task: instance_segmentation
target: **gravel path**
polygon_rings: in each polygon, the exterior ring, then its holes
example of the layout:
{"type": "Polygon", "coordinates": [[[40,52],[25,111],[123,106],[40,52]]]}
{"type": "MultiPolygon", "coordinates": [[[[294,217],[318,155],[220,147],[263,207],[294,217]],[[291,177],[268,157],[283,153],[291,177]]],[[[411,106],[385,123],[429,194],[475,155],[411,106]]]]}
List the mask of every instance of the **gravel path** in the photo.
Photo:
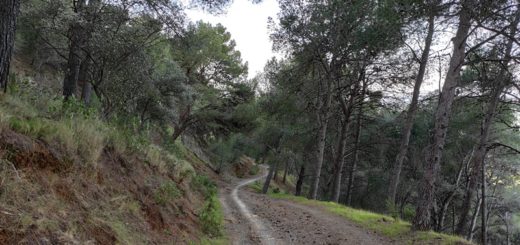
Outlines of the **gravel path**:
{"type": "Polygon", "coordinates": [[[234,184],[222,186],[220,190],[220,198],[226,218],[225,229],[232,244],[240,245],[245,244],[299,244],[343,244],[366,245],[378,245],[393,244],[390,240],[360,227],[336,215],[330,213],[318,207],[313,207],[284,200],[272,199],[265,195],[252,192],[243,187],[255,181],[264,179],[266,175],[244,180],[235,180],[234,184]]]}

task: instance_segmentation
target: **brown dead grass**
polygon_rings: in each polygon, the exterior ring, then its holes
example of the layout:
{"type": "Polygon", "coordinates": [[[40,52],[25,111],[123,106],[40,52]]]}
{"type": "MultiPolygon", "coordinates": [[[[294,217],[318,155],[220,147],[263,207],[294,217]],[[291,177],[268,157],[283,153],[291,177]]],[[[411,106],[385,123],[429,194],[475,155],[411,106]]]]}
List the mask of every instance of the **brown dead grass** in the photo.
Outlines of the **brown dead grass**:
{"type": "Polygon", "coordinates": [[[176,174],[164,174],[164,170],[146,162],[145,156],[131,155],[124,155],[111,148],[104,148],[95,168],[80,164],[74,164],[74,160],[63,158],[68,154],[62,154],[63,149],[9,130],[3,130],[0,135],[0,244],[34,243],[39,244],[73,243],[116,244],[170,243],[181,244],[203,237],[198,219],[197,214],[204,201],[203,197],[191,191],[188,179],[184,176],[175,179],[176,174]],[[173,181],[183,195],[177,199],[169,200],[163,205],[159,205],[154,199],[155,190],[166,181],[173,181]]]}
{"type": "Polygon", "coordinates": [[[241,178],[249,176],[252,169],[256,164],[255,163],[254,159],[251,158],[246,156],[243,156],[239,158],[237,162],[233,164],[232,168],[233,172],[236,176],[241,178]]]}
{"type": "Polygon", "coordinates": [[[6,159],[13,163],[16,168],[24,168],[31,167],[49,170],[54,172],[63,171],[69,168],[70,166],[64,158],[56,151],[51,150],[43,141],[34,140],[27,136],[18,134],[12,131],[6,130],[0,132],[0,158],[6,159]]]}

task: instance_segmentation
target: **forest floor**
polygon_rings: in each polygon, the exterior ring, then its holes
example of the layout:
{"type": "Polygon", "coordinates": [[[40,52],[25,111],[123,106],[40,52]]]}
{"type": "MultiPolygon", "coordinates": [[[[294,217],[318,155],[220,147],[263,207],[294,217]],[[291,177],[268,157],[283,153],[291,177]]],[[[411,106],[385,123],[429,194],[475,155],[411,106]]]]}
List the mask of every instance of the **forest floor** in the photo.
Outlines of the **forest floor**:
{"type": "Polygon", "coordinates": [[[245,187],[249,184],[266,177],[265,173],[258,176],[246,179],[233,178],[227,183],[220,183],[220,198],[224,211],[226,232],[231,244],[353,244],[376,245],[393,244],[392,240],[379,235],[372,231],[367,230],[337,215],[331,213],[320,207],[314,207],[287,200],[272,198],[266,195],[258,194],[245,187]]]}

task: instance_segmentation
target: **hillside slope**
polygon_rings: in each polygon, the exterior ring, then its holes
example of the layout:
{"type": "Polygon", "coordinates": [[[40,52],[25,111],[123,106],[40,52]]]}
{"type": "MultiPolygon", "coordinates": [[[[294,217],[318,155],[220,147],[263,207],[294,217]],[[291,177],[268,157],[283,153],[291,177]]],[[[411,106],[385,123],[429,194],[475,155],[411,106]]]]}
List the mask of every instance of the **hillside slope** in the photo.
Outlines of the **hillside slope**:
{"type": "MultiPolygon", "coordinates": [[[[215,186],[207,177],[197,174],[196,169],[205,170],[205,164],[179,142],[166,148],[148,142],[142,143],[136,136],[107,124],[95,118],[84,116],[80,113],[62,111],[55,113],[31,106],[23,100],[5,94],[0,97],[0,244],[148,244],[183,244],[211,237],[218,237],[220,233],[220,219],[215,186]]],[[[51,108],[52,102],[42,100],[39,104],[42,108],[51,108]]]]}

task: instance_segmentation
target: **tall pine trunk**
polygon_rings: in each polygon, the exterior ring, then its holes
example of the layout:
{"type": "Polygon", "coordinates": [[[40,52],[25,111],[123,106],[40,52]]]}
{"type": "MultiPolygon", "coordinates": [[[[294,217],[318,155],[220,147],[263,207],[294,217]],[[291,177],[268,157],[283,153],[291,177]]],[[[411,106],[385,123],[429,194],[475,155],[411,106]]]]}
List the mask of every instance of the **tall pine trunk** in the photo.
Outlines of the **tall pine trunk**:
{"type": "MultiPolygon", "coordinates": [[[[505,55],[502,66],[503,68],[497,77],[496,83],[490,95],[486,111],[481,126],[480,136],[475,155],[470,165],[471,169],[470,177],[468,187],[466,192],[461,210],[461,214],[457,226],[456,233],[460,235],[466,233],[467,225],[467,221],[471,204],[477,185],[480,168],[481,164],[483,164],[487,149],[486,145],[488,142],[491,126],[493,122],[500,99],[500,96],[507,85],[507,68],[511,59],[511,54],[514,40],[509,40],[506,46],[504,55],[505,55]]],[[[520,20],[520,11],[518,11],[515,19],[512,23],[509,35],[514,36],[516,33],[517,26],[520,20]]]]}
{"type": "Polygon", "coordinates": [[[486,195],[486,186],[485,165],[485,161],[483,161],[481,165],[481,193],[482,197],[481,206],[481,243],[482,245],[486,245],[487,243],[487,215],[486,210],[487,212],[486,195]]]}
{"type": "Polygon", "coordinates": [[[270,185],[270,183],[274,176],[274,172],[275,174],[277,171],[278,162],[276,160],[275,162],[270,168],[267,176],[262,189],[262,193],[265,194],[267,193],[270,185]]]}
{"type": "Polygon", "coordinates": [[[341,181],[344,162],[345,148],[347,143],[348,133],[348,128],[349,126],[348,119],[345,119],[342,125],[341,129],[339,142],[337,154],[334,169],[333,183],[333,187],[331,201],[338,203],[341,190],[341,181]]]}
{"type": "Polygon", "coordinates": [[[367,87],[367,82],[363,80],[363,87],[360,96],[360,100],[358,109],[358,113],[356,123],[355,139],[354,152],[354,157],[351,166],[349,170],[347,189],[346,196],[347,205],[351,205],[352,199],[355,175],[356,170],[359,159],[359,149],[360,141],[361,125],[361,121],[363,114],[363,102],[367,87]]]}
{"type": "Polygon", "coordinates": [[[453,39],[453,50],[446,76],[435,114],[435,125],[432,132],[430,148],[424,166],[424,174],[422,182],[419,189],[419,195],[416,208],[416,214],[413,220],[413,228],[417,230],[429,230],[431,227],[431,210],[434,202],[435,186],[445,142],[450,117],[456,88],[460,77],[461,68],[465,58],[465,49],[467,37],[471,26],[471,10],[474,6],[474,0],[466,0],[462,2],[462,7],[459,16],[459,23],[455,37],[453,39]]]}
{"type": "Polygon", "coordinates": [[[321,175],[321,169],[323,165],[324,156],[326,140],[327,131],[329,118],[329,109],[331,102],[332,96],[330,87],[332,86],[330,81],[327,85],[326,91],[325,98],[323,98],[323,105],[319,107],[317,114],[319,126],[317,137],[316,163],[314,167],[314,171],[313,178],[309,194],[309,199],[317,199],[318,195],[319,184],[321,175]]]}
{"type": "Polygon", "coordinates": [[[337,154],[335,161],[334,169],[333,184],[333,191],[331,201],[335,202],[339,202],[339,199],[341,191],[341,184],[343,168],[348,135],[348,129],[350,126],[350,118],[352,113],[352,109],[354,104],[357,91],[359,86],[357,84],[351,93],[348,105],[341,93],[338,95],[342,110],[343,114],[343,123],[341,128],[339,141],[338,145],[337,154]]]}
{"type": "Polygon", "coordinates": [[[426,36],[424,49],[421,55],[419,69],[416,78],[411,102],[407,111],[404,126],[402,130],[402,137],[399,149],[394,166],[389,187],[389,194],[388,199],[391,204],[395,204],[398,187],[399,186],[400,176],[403,164],[408,151],[409,143],[412,129],[418,105],[418,101],[420,92],[420,89],[424,79],[434,32],[435,12],[432,8],[428,20],[428,31],[426,36]]]}
{"type": "Polygon", "coordinates": [[[467,234],[465,234],[467,240],[472,241],[473,239],[474,232],[476,225],[479,213],[479,211],[481,207],[481,203],[482,199],[480,197],[475,201],[477,201],[475,207],[472,217],[469,229],[468,228],[467,234]]]}
{"type": "Polygon", "coordinates": [[[440,232],[443,230],[444,222],[448,209],[449,206],[451,201],[456,194],[457,192],[458,186],[461,180],[463,171],[468,166],[470,161],[471,161],[473,154],[473,149],[463,160],[459,169],[457,173],[457,177],[455,182],[453,185],[453,190],[449,193],[447,198],[445,198],[439,213],[438,215],[438,219],[437,226],[434,231],[440,232]]]}
{"type": "Polygon", "coordinates": [[[283,176],[282,181],[283,185],[284,183],[285,185],[287,176],[289,169],[289,163],[286,161],[285,163],[283,176]]]}
{"type": "Polygon", "coordinates": [[[16,23],[18,12],[19,12],[20,2],[19,0],[3,0],[0,6],[0,73],[0,86],[3,87],[4,92],[7,92],[7,87],[10,65],[15,39],[16,23]]]}
{"type": "Polygon", "coordinates": [[[89,71],[90,67],[90,59],[86,58],[85,58],[81,64],[80,67],[79,75],[78,79],[79,85],[80,83],[82,87],[81,92],[81,99],[87,107],[90,103],[92,91],[91,81],[90,77],[91,78],[89,71]]]}
{"type": "Polygon", "coordinates": [[[305,176],[305,167],[302,163],[302,165],[299,172],[298,177],[296,184],[295,191],[295,196],[300,196],[301,194],[302,189],[305,176]]]}
{"type": "MultiPolygon", "coordinates": [[[[81,24],[80,25],[80,20],[73,20],[73,23],[70,24],[68,32],[69,44],[69,50],[67,62],[63,84],[63,95],[66,101],[72,96],[76,95],[78,81],[80,72],[80,68],[82,59],[82,46],[84,35],[81,24]]],[[[85,0],[78,0],[74,6],[74,12],[78,14],[80,19],[85,6],[85,0]]]]}

